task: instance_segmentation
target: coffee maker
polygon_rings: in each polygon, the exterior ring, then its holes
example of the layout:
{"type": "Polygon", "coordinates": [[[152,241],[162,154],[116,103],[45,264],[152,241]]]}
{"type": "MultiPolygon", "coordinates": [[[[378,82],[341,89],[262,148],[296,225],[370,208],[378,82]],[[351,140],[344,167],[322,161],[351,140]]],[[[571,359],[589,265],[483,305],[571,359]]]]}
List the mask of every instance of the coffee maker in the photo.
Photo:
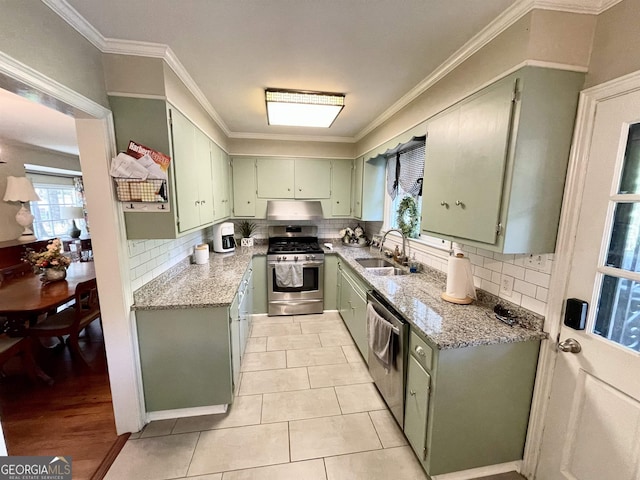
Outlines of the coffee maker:
{"type": "Polygon", "coordinates": [[[230,222],[227,222],[219,224],[213,226],[213,252],[222,253],[230,252],[235,250],[234,224],[230,222]]]}

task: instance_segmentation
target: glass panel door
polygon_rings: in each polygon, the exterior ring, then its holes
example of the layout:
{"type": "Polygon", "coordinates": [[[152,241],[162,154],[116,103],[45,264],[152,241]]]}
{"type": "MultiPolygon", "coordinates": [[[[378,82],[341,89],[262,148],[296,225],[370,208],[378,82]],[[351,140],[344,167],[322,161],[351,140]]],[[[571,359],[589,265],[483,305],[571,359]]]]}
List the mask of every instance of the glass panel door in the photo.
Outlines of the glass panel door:
{"type": "Polygon", "coordinates": [[[640,351],[640,136],[640,122],[630,126],[626,146],[625,154],[618,187],[611,197],[613,212],[610,229],[611,233],[603,264],[599,269],[601,282],[600,294],[593,333],[633,350],[640,351]]]}

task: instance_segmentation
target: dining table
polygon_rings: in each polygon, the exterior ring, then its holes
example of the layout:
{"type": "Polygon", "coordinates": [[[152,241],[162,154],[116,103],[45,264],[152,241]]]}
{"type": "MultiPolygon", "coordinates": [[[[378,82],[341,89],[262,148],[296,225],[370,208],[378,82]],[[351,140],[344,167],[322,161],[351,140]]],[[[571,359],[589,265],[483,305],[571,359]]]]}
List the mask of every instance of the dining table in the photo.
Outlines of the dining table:
{"type": "Polygon", "coordinates": [[[48,313],[69,302],[74,299],[77,284],[95,278],[95,271],[94,262],[74,262],[69,265],[65,279],[52,282],[43,282],[40,276],[35,274],[28,274],[11,279],[3,283],[0,287],[0,317],[8,318],[7,333],[12,336],[25,336],[29,324],[33,324],[40,315],[48,313]]]}

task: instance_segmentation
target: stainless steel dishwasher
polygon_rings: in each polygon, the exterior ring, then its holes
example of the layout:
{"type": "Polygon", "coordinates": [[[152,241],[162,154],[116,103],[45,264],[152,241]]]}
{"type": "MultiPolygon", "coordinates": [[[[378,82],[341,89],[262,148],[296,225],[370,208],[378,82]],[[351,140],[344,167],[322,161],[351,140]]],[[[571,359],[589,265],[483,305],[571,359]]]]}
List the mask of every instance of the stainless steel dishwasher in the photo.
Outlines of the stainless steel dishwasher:
{"type": "MultiPolygon", "coordinates": [[[[367,301],[373,308],[377,314],[393,325],[393,333],[391,337],[392,347],[392,365],[387,369],[369,347],[368,360],[369,371],[376,386],[401,428],[404,422],[404,412],[406,364],[406,353],[408,342],[408,336],[409,326],[395,310],[374,291],[368,291],[367,296],[367,301]]],[[[369,336],[372,329],[367,328],[369,336]]]]}

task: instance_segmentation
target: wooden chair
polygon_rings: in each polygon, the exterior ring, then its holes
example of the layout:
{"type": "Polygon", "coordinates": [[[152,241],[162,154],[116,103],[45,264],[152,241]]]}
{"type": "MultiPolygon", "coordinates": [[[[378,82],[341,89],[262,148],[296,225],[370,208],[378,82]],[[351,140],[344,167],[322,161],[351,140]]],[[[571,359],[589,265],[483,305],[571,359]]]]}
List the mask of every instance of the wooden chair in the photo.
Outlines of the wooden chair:
{"type": "Polygon", "coordinates": [[[53,380],[40,370],[35,361],[32,354],[32,346],[30,338],[26,337],[10,337],[5,334],[0,334],[0,368],[9,360],[15,356],[21,356],[24,367],[29,377],[34,381],[40,379],[49,385],[53,384],[53,380]]]}
{"type": "Polygon", "coordinates": [[[79,357],[84,364],[88,366],[88,362],[80,350],[78,340],[80,332],[91,323],[100,317],[100,310],[96,280],[95,279],[80,283],[76,286],[75,298],[75,303],[71,306],[57,313],[49,315],[42,321],[39,322],[27,330],[28,334],[33,337],[61,337],[68,334],[66,342],[72,353],[79,357]]]}

